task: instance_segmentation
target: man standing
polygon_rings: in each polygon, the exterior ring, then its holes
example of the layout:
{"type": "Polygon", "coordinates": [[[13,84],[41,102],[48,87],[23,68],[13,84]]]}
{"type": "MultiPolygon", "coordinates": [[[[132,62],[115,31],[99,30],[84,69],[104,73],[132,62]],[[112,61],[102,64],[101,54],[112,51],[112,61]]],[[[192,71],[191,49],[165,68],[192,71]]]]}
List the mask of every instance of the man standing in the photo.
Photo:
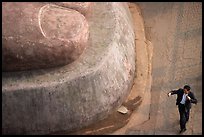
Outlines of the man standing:
{"type": "Polygon", "coordinates": [[[183,89],[181,88],[177,90],[170,91],[168,94],[168,98],[171,95],[177,94],[176,105],[178,105],[178,108],[180,116],[180,129],[181,127],[180,133],[184,132],[185,130],[186,132],[186,122],[188,122],[189,118],[190,111],[191,107],[191,103],[197,104],[197,100],[194,95],[193,92],[190,91],[191,87],[189,85],[185,85],[183,89]]]}

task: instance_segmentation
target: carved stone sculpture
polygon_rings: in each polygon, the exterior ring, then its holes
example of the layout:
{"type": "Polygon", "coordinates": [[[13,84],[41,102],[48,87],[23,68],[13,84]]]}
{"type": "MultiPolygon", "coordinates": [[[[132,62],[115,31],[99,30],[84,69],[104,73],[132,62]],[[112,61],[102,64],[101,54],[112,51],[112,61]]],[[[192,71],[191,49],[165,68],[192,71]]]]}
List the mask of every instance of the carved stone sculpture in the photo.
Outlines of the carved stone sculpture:
{"type": "Polygon", "coordinates": [[[3,46],[2,51],[3,49],[3,71],[12,71],[27,70],[44,68],[48,68],[52,67],[65,65],[70,63],[77,59],[81,55],[87,44],[89,33],[89,26],[87,20],[84,15],[88,12],[90,12],[90,3],[77,2],[71,3],[73,2],[41,3],[33,3],[25,2],[23,3],[14,2],[10,3],[2,3],[3,11],[2,9],[3,15],[2,19],[3,37],[2,35],[3,46]]]}
{"type": "Polygon", "coordinates": [[[21,3],[2,3],[3,18],[2,23],[3,34],[2,38],[3,44],[2,48],[3,52],[2,93],[2,134],[50,134],[63,131],[70,132],[80,129],[97,122],[107,117],[119,107],[128,95],[133,84],[133,80],[135,76],[135,38],[131,16],[127,3],[114,2],[90,3],[75,2],[71,3],[67,2],[63,3],[59,2],[37,2],[35,3],[27,2],[21,3]]]}

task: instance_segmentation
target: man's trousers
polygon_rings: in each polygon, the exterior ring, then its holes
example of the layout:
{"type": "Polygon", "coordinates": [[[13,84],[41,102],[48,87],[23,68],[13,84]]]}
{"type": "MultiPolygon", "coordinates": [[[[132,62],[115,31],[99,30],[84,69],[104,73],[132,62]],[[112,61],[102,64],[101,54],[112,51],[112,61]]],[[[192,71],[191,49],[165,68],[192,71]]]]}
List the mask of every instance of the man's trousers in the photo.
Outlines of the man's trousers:
{"type": "Polygon", "coordinates": [[[184,104],[180,104],[179,102],[178,107],[178,108],[180,116],[180,127],[181,129],[185,129],[186,127],[186,123],[189,119],[190,109],[187,109],[184,104]]]}

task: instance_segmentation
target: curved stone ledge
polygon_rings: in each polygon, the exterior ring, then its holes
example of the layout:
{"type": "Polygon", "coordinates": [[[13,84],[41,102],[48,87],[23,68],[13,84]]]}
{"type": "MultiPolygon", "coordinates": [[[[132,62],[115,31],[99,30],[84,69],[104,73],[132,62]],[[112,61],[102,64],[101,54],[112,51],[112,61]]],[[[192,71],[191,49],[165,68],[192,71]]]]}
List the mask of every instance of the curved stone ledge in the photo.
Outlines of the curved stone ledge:
{"type": "Polygon", "coordinates": [[[135,68],[135,53],[134,32],[128,7],[125,3],[110,3],[96,3],[93,7],[93,14],[89,21],[90,25],[90,33],[89,44],[80,57],[74,62],[66,66],[49,69],[44,69],[32,71],[12,72],[2,72],[2,130],[3,134],[47,134],[52,132],[65,130],[68,131],[76,130],[103,119],[120,106],[127,97],[129,93],[133,83],[135,68]]]}
{"type": "Polygon", "coordinates": [[[129,95],[128,96],[126,100],[126,102],[133,99],[137,97],[141,97],[141,103],[137,110],[134,110],[132,114],[129,119],[129,122],[123,127],[113,132],[112,135],[126,134],[128,131],[136,126],[149,120],[150,112],[151,95],[152,75],[152,64],[153,50],[153,46],[151,42],[146,39],[144,22],[140,9],[137,4],[133,3],[128,3],[129,7],[133,17],[135,36],[135,42],[136,46],[135,50],[136,54],[136,61],[135,66],[136,64],[136,69],[134,81],[134,84],[129,95]]]}

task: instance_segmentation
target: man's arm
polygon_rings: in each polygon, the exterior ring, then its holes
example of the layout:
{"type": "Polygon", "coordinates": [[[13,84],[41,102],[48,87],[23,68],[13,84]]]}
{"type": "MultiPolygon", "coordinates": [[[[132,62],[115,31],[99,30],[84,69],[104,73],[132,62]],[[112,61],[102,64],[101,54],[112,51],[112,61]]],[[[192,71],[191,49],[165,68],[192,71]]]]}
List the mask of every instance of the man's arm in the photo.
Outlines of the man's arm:
{"type": "Polygon", "coordinates": [[[191,103],[197,104],[197,100],[192,92],[191,93],[189,96],[190,96],[190,100],[189,98],[190,102],[191,103]]]}
{"type": "Polygon", "coordinates": [[[172,95],[177,94],[179,90],[173,90],[169,92],[168,95],[168,96],[172,95]]]}

